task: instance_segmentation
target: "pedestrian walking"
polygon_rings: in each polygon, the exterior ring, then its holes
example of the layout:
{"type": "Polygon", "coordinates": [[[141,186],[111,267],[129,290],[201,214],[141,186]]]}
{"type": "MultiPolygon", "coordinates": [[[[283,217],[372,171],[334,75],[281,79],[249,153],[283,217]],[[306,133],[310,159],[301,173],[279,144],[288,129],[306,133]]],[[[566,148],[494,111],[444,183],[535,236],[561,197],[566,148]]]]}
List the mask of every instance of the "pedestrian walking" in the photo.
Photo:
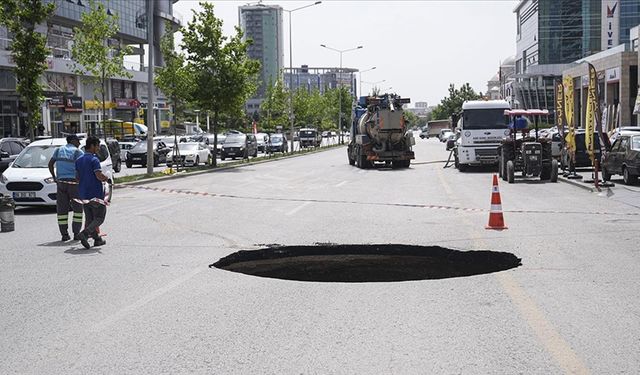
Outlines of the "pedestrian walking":
{"type": "Polygon", "coordinates": [[[80,144],[79,138],[74,134],[66,137],[67,144],[59,147],[55,150],[51,159],[48,164],[49,170],[57,186],[56,200],[57,218],[59,229],[62,237],[62,241],[69,241],[71,238],[68,231],[68,225],[69,211],[73,210],[72,227],[72,231],[74,235],[74,240],[78,240],[78,233],[82,230],[83,214],[82,204],[74,200],[78,198],[78,183],[76,178],[75,163],[83,154],[79,148],[80,144]]]}
{"type": "Polygon", "coordinates": [[[86,221],[84,230],[81,231],[78,236],[82,244],[86,249],[90,249],[89,238],[93,238],[95,246],[105,245],[106,241],[102,239],[98,231],[98,227],[104,222],[106,215],[106,204],[103,183],[109,179],[102,173],[99,159],[96,155],[100,148],[100,141],[97,137],[91,136],[86,139],[85,152],[76,162],[76,170],[79,181],[79,197],[82,201],[84,205],[84,212],[86,221]]]}

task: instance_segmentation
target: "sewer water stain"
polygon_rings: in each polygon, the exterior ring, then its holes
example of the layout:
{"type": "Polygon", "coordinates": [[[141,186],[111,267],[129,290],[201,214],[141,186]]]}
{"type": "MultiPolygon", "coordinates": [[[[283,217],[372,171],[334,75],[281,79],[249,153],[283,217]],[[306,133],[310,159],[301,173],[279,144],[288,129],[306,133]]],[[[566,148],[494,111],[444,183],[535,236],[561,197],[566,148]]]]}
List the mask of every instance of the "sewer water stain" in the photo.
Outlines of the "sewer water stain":
{"type": "Polygon", "coordinates": [[[515,268],[521,265],[521,259],[510,253],[489,251],[464,251],[434,246],[422,246],[383,244],[379,245],[351,245],[319,244],[314,246],[273,246],[257,250],[235,252],[213,263],[209,267],[260,277],[311,282],[350,282],[354,283],[377,282],[394,282],[454,278],[493,273],[515,268]]]}

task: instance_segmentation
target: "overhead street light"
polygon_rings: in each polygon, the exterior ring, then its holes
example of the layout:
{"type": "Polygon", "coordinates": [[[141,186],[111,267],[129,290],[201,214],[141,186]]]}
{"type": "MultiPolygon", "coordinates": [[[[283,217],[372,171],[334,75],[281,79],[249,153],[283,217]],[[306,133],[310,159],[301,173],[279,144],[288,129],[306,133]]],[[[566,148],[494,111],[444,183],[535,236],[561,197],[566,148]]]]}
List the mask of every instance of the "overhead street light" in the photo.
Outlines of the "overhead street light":
{"type": "Polygon", "coordinates": [[[290,142],[291,148],[290,148],[292,153],[294,150],[294,124],[293,101],[293,77],[292,54],[292,13],[296,11],[318,5],[322,3],[322,1],[316,1],[315,3],[289,10],[282,9],[289,14],[289,58],[290,62],[289,67],[290,67],[289,88],[289,114],[291,129],[291,138],[290,142]]]}
{"type": "MultiPolygon", "coordinates": [[[[342,70],[343,54],[347,52],[358,50],[363,48],[362,45],[352,48],[342,50],[330,47],[322,43],[320,46],[335,52],[339,53],[340,57],[340,69],[339,71],[340,77],[336,86],[341,82],[342,78],[342,70]]],[[[344,132],[342,126],[342,94],[341,96],[342,90],[337,86],[339,94],[339,102],[338,125],[338,129],[340,136],[340,143],[344,145],[344,132]]]]}

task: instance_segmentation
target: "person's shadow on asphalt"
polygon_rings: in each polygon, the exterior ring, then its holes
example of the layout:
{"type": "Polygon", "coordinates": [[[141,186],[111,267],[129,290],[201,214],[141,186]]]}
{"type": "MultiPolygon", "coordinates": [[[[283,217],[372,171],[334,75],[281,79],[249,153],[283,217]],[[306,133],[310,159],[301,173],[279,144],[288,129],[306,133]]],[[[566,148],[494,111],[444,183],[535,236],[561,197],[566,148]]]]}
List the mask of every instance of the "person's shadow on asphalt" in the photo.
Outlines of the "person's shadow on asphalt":
{"type": "MultiPolygon", "coordinates": [[[[78,241],[78,246],[71,247],[64,251],[64,253],[75,255],[83,255],[94,254],[99,253],[97,254],[102,254],[101,247],[97,247],[89,249],[85,249],[78,241]]],[[[67,242],[57,241],[47,242],[39,244],[36,246],[45,247],[65,247],[71,245],[67,242]]]]}

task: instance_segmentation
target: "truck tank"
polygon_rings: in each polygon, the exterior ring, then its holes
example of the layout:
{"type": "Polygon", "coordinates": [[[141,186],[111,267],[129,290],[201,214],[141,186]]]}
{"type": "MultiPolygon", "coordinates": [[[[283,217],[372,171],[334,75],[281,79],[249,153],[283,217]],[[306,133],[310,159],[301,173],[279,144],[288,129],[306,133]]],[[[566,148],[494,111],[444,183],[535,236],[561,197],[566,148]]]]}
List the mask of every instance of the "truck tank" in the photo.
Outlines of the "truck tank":
{"type": "Polygon", "coordinates": [[[412,132],[408,131],[405,121],[402,105],[410,102],[409,98],[403,98],[394,94],[386,94],[381,96],[360,98],[359,105],[355,110],[356,118],[352,127],[352,135],[348,150],[349,164],[363,168],[367,168],[378,162],[384,162],[395,167],[409,167],[411,159],[414,159],[414,154],[411,148],[415,143],[412,132]]]}

